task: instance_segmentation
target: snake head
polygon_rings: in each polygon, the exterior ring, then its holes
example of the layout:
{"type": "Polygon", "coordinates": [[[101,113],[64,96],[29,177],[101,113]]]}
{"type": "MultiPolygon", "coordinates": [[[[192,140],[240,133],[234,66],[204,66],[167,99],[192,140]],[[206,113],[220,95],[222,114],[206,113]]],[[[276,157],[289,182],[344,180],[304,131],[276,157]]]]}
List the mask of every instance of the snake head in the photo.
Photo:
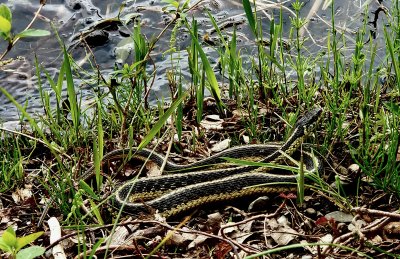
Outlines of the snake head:
{"type": "Polygon", "coordinates": [[[302,117],[297,121],[294,128],[296,128],[303,132],[301,133],[304,135],[308,134],[314,127],[315,129],[316,123],[317,123],[319,118],[322,113],[322,108],[318,107],[309,111],[302,117]]]}

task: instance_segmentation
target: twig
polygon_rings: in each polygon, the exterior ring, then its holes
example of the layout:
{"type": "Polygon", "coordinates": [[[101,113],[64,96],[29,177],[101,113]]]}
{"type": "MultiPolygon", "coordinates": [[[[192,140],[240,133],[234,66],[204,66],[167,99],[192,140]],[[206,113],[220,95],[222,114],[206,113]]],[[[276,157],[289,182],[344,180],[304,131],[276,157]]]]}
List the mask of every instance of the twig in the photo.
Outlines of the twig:
{"type": "Polygon", "coordinates": [[[396,219],[400,219],[400,214],[398,213],[388,212],[379,210],[364,208],[366,207],[356,207],[351,209],[352,212],[356,212],[358,214],[366,214],[375,216],[388,217],[396,219]]]}

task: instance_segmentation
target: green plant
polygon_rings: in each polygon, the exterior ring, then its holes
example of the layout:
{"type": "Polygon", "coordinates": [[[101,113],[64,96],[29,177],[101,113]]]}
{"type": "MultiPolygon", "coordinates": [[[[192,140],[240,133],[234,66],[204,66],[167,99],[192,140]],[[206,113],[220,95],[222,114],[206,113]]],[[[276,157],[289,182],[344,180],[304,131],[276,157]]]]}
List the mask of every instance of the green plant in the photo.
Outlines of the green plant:
{"type": "Polygon", "coordinates": [[[51,35],[49,31],[40,29],[29,29],[38,15],[40,11],[44,4],[41,4],[38,11],[37,11],[35,16],[29,25],[22,31],[14,35],[11,33],[12,27],[12,15],[11,10],[4,4],[0,4],[0,37],[7,41],[8,45],[6,50],[0,57],[0,62],[17,42],[20,38],[29,37],[39,37],[51,35]]]}
{"type": "Polygon", "coordinates": [[[13,228],[10,225],[0,238],[0,249],[5,252],[10,254],[12,258],[21,259],[30,259],[35,257],[40,256],[45,253],[45,248],[38,246],[31,246],[27,248],[21,249],[41,236],[45,232],[39,232],[35,233],[22,237],[16,237],[16,234],[13,228]]]}
{"type": "Polygon", "coordinates": [[[22,179],[24,175],[23,170],[23,164],[25,157],[21,153],[20,147],[21,143],[19,143],[20,138],[16,137],[16,138],[9,134],[1,131],[6,129],[0,128],[0,189],[0,193],[4,192],[11,189],[22,179]]]}
{"type": "Polygon", "coordinates": [[[398,104],[391,102],[385,104],[375,116],[369,112],[361,114],[360,142],[358,147],[354,145],[350,146],[353,158],[360,166],[365,174],[369,176],[373,181],[373,185],[381,189],[395,193],[400,195],[400,165],[398,162],[398,148],[400,141],[400,135],[398,129],[400,122],[400,109],[398,104]]]}
{"type": "Polygon", "coordinates": [[[221,99],[221,92],[214,72],[207,57],[196,36],[190,28],[189,23],[186,19],[186,25],[192,38],[192,43],[194,44],[195,48],[192,49],[197,49],[199,55],[202,62],[202,66],[206,74],[209,85],[209,89],[216,102],[216,104],[220,114],[223,116],[224,114],[224,105],[221,99]]]}
{"type": "Polygon", "coordinates": [[[303,53],[304,51],[304,41],[300,34],[300,30],[305,26],[307,21],[300,17],[300,11],[305,3],[296,0],[292,5],[295,12],[295,17],[291,17],[291,24],[292,24],[295,36],[294,37],[296,53],[296,57],[292,65],[297,74],[297,87],[299,95],[298,102],[300,106],[303,102],[308,107],[312,106],[312,99],[316,90],[312,84],[307,86],[306,75],[307,70],[311,70],[309,66],[311,64],[315,64],[315,62],[311,62],[312,56],[308,57],[304,57],[303,53]]]}

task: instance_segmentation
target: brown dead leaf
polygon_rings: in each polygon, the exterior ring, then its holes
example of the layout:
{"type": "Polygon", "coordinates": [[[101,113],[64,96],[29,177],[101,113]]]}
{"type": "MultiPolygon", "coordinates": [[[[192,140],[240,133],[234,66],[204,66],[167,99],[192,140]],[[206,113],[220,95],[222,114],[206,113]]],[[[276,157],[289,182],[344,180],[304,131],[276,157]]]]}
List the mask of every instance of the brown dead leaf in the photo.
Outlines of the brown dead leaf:
{"type": "Polygon", "coordinates": [[[155,226],[153,227],[148,227],[143,229],[139,229],[132,234],[132,238],[133,237],[136,239],[146,238],[147,239],[152,239],[158,236],[164,236],[165,234],[165,230],[163,227],[159,226],[155,226]]]}
{"type": "MultiPolygon", "coordinates": [[[[193,241],[196,237],[196,234],[190,233],[184,233],[183,231],[182,236],[186,239],[184,240],[189,240],[193,241]]],[[[187,231],[189,231],[189,228],[185,227],[183,227],[182,230],[187,231]]]]}
{"type": "Polygon", "coordinates": [[[268,113],[268,109],[262,108],[260,108],[258,112],[259,115],[267,115],[268,113]]]}
{"type": "Polygon", "coordinates": [[[229,235],[230,238],[235,239],[238,243],[242,243],[252,235],[251,229],[254,222],[255,221],[249,221],[244,224],[238,225],[234,225],[235,223],[231,222],[228,222],[225,226],[223,230],[225,235],[229,235]],[[230,227],[229,226],[231,225],[233,225],[234,226],[230,227]]]}
{"type": "Polygon", "coordinates": [[[237,242],[241,244],[243,244],[249,237],[253,235],[253,233],[248,233],[246,234],[240,233],[240,235],[238,235],[235,237],[234,237],[236,241],[237,242]]]}
{"type": "Polygon", "coordinates": [[[374,236],[371,240],[372,244],[377,245],[381,244],[383,242],[383,238],[379,235],[374,236]]]}
{"type": "Polygon", "coordinates": [[[27,199],[32,197],[32,195],[31,186],[30,188],[18,189],[14,192],[11,195],[13,199],[16,204],[21,204],[27,199]]]}
{"type": "Polygon", "coordinates": [[[200,123],[200,124],[204,129],[209,130],[222,130],[223,128],[222,123],[223,125],[223,119],[220,119],[218,115],[207,115],[200,123]]]}
{"type": "Polygon", "coordinates": [[[152,177],[156,176],[160,176],[162,174],[159,167],[156,163],[152,162],[147,162],[146,165],[147,172],[147,176],[152,177]]]}
{"type": "Polygon", "coordinates": [[[219,242],[215,248],[215,258],[220,259],[227,258],[228,253],[232,250],[232,246],[225,242],[221,242],[223,241],[219,242]]]}
{"type": "Polygon", "coordinates": [[[235,234],[235,233],[239,231],[238,226],[233,224],[236,224],[233,222],[228,222],[224,227],[224,233],[227,235],[231,236],[235,234]],[[230,225],[234,225],[230,227],[229,227],[230,225]]]}
{"type": "Polygon", "coordinates": [[[283,246],[288,244],[295,239],[296,235],[298,232],[291,228],[287,226],[281,226],[277,231],[272,233],[271,236],[278,245],[283,246]]]}
{"type": "Polygon", "coordinates": [[[208,239],[208,237],[203,235],[199,235],[188,245],[188,249],[194,248],[203,243],[208,239]]]}
{"type": "Polygon", "coordinates": [[[400,239],[400,222],[391,222],[384,226],[383,230],[384,234],[385,237],[389,239],[400,239]]]}
{"type": "Polygon", "coordinates": [[[146,241],[146,246],[153,247],[159,244],[163,239],[163,237],[159,236],[155,236],[155,237],[147,242],[146,241]]]}
{"type": "Polygon", "coordinates": [[[210,214],[206,217],[208,217],[206,224],[208,226],[212,229],[219,228],[221,225],[222,221],[222,217],[221,213],[217,212],[215,213],[210,214]]]}
{"type": "Polygon", "coordinates": [[[239,228],[242,232],[249,233],[251,230],[253,226],[253,223],[256,221],[249,221],[244,224],[241,224],[239,228]]]}
{"type": "Polygon", "coordinates": [[[232,111],[233,118],[234,117],[241,118],[245,117],[249,117],[249,113],[248,112],[243,110],[244,109],[236,109],[232,111]]]}
{"type": "Polygon", "coordinates": [[[10,215],[9,215],[6,213],[4,213],[5,209],[1,209],[3,210],[0,210],[0,215],[1,221],[0,219],[0,224],[6,224],[10,222],[10,215]]]}
{"type": "Polygon", "coordinates": [[[298,232],[291,228],[288,223],[286,217],[282,216],[277,220],[273,218],[266,220],[267,225],[271,228],[272,232],[270,236],[277,244],[281,246],[289,244],[290,242],[294,240],[298,233],[298,232]]]}
{"type": "Polygon", "coordinates": [[[185,238],[179,233],[175,233],[177,232],[173,233],[167,241],[166,244],[171,245],[177,246],[179,247],[183,245],[185,241],[185,238]]]}

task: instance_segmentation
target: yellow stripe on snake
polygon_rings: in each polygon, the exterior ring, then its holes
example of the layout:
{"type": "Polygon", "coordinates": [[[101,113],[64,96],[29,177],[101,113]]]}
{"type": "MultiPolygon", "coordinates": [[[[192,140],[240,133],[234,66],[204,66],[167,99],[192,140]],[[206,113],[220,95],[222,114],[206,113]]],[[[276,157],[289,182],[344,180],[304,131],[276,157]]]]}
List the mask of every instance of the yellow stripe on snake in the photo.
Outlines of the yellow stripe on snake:
{"type": "MultiPolygon", "coordinates": [[[[308,112],[297,121],[289,138],[281,145],[272,144],[248,145],[234,147],[202,160],[186,165],[179,165],[169,161],[163,156],[148,149],[139,150],[135,148],[120,149],[108,153],[103,157],[103,161],[130,158],[135,158],[145,161],[153,161],[160,167],[165,161],[165,171],[174,173],[156,177],[140,178],[126,182],[116,190],[112,205],[117,208],[122,208],[124,212],[135,215],[152,213],[157,210],[162,216],[169,217],[194,208],[216,202],[233,200],[242,197],[259,194],[277,193],[296,190],[297,176],[292,174],[288,175],[268,172],[271,168],[254,166],[240,166],[207,170],[207,168],[219,163],[226,163],[224,157],[236,158],[257,157],[265,157],[258,162],[280,165],[286,158],[294,153],[307,135],[314,129],[322,111],[319,107],[308,112]]],[[[309,171],[321,170],[321,162],[317,157],[310,153],[303,151],[304,167],[309,171]]],[[[84,175],[83,180],[93,174],[93,166],[84,175]]]]}

